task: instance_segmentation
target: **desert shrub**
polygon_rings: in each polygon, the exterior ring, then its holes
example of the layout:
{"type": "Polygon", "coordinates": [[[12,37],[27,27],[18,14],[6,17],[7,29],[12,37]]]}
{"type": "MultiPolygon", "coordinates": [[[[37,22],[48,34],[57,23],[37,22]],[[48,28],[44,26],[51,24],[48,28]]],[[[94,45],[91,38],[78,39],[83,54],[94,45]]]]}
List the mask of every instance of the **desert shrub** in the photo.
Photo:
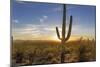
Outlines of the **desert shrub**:
{"type": "Polygon", "coordinates": [[[95,45],[96,47],[95,43],[90,40],[87,40],[85,44],[80,45],[80,51],[79,49],[80,53],[80,62],[89,61],[94,61],[96,56],[95,57],[96,53],[95,47],[96,49],[95,45]]]}

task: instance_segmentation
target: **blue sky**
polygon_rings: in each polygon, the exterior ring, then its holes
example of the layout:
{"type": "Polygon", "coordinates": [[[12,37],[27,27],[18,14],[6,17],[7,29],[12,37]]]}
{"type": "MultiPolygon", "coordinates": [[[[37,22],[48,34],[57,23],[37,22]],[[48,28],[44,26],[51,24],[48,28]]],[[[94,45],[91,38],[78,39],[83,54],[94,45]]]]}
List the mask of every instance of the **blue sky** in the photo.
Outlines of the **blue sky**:
{"type": "MultiPolygon", "coordinates": [[[[55,39],[55,40],[57,39],[55,27],[58,26],[60,30],[61,33],[62,16],[62,4],[58,4],[44,3],[28,2],[13,1],[12,8],[12,33],[14,37],[14,39],[31,39],[35,40],[40,39],[38,40],[44,39],[48,39],[46,40],[51,39],[49,40],[55,39]]],[[[89,6],[83,5],[85,6],[80,5],[76,5],[68,4],[66,6],[66,11],[67,9],[66,13],[67,17],[66,19],[67,19],[66,23],[67,27],[66,29],[68,29],[69,20],[69,16],[72,15],[73,17],[72,35],[71,37],[75,39],[75,38],[83,36],[85,37],[92,38],[90,37],[95,38],[95,18],[96,10],[95,12],[96,7],[94,6],[89,6]]],[[[67,30],[66,31],[67,33],[67,30]]]]}

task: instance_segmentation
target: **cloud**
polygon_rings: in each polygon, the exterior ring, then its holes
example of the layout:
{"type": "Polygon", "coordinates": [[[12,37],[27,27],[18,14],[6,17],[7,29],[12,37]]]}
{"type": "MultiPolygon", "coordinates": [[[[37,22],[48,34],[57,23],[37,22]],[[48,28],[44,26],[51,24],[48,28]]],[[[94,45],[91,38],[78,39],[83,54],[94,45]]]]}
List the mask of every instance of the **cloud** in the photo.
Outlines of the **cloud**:
{"type": "Polygon", "coordinates": [[[12,22],[17,23],[19,23],[19,21],[15,19],[16,20],[12,20],[12,22]]]}
{"type": "MultiPolygon", "coordinates": [[[[28,25],[24,25],[24,27],[18,28],[13,28],[13,31],[12,31],[15,38],[20,39],[42,39],[43,37],[48,39],[50,37],[56,36],[56,31],[55,26],[51,25],[42,24],[44,25],[38,24],[39,25],[33,24],[26,24],[28,25]]],[[[92,29],[93,30],[89,29],[85,29],[84,27],[78,25],[74,25],[72,28],[72,36],[76,35],[74,36],[78,35],[76,36],[80,35],[78,36],[93,36],[96,34],[92,35],[92,33],[96,31],[92,29]]],[[[61,27],[58,26],[60,25],[56,25],[59,27],[60,34],[61,36],[61,30],[62,32],[61,27]]],[[[68,31],[68,27],[67,25],[66,32],[66,37],[68,32],[67,29],[68,31]]]]}
{"type": "Polygon", "coordinates": [[[45,21],[43,20],[45,19],[41,18],[39,20],[41,23],[45,21]]]}
{"type": "Polygon", "coordinates": [[[45,15],[44,14],[43,18],[46,19],[49,17],[45,15]]]}
{"type": "Polygon", "coordinates": [[[40,18],[39,19],[40,23],[42,23],[48,19],[48,16],[44,15],[40,18]]]}
{"type": "MultiPolygon", "coordinates": [[[[23,38],[25,39],[25,37],[30,37],[30,39],[41,39],[42,37],[45,37],[48,38],[48,37],[52,37],[52,35],[54,35],[56,31],[55,29],[55,26],[52,26],[52,25],[46,25],[46,24],[42,25],[41,24],[40,25],[36,25],[36,24],[27,24],[27,25],[24,25],[24,27],[18,27],[18,28],[14,28],[12,29],[13,35],[15,37],[15,39],[22,39],[23,38]],[[48,34],[51,34],[51,35],[48,35],[48,34]],[[41,36],[42,35],[42,36],[41,36]],[[30,37],[31,36],[31,37],[30,37]]],[[[26,39],[27,39],[27,38],[26,39]]]]}
{"type": "MultiPolygon", "coordinates": [[[[41,39],[43,37],[47,38],[50,37],[54,37],[52,36],[56,35],[56,31],[55,27],[57,26],[59,28],[60,34],[61,36],[62,29],[62,25],[58,24],[54,25],[46,24],[47,23],[42,24],[26,24],[20,27],[15,28],[14,27],[12,32],[15,33],[13,35],[19,39],[22,38],[26,39],[24,38],[29,36],[30,38],[31,40],[31,38],[34,39],[41,39]]],[[[86,27],[79,25],[81,24],[75,23],[77,24],[73,24],[72,28],[72,32],[71,33],[73,37],[73,35],[86,36],[93,36],[93,38],[95,34],[95,30],[94,27],[90,28],[87,29],[87,27],[85,28],[86,27]]],[[[49,17],[47,15],[47,18],[45,14],[44,16],[41,17],[43,20],[40,21],[43,22],[49,17]]],[[[66,36],[67,36],[69,24],[67,24],[66,27],[66,36]]],[[[17,21],[15,20],[14,20],[15,22],[17,21]]]]}

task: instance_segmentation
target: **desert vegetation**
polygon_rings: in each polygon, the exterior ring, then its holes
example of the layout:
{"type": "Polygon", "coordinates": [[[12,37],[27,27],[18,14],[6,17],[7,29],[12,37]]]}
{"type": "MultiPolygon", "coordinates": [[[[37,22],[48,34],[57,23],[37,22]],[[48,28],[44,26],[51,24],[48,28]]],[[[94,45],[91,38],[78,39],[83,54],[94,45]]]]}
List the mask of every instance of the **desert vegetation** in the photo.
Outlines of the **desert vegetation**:
{"type": "MultiPolygon", "coordinates": [[[[42,64],[52,64],[61,63],[61,55],[62,51],[61,44],[60,42],[50,41],[36,41],[32,40],[34,41],[30,40],[15,40],[14,42],[13,40],[12,57],[12,63],[15,65],[30,65],[35,64],[33,65],[42,64]]],[[[81,40],[81,37],[79,40],[75,41],[70,41],[66,43],[65,42],[64,48],[65,46],[65,51],[63,51],[65,58],[64,56],[64,61],[65,63],[78,62],[82,62],[95,61],[96,59],[96,47],[94,38],[93,40],[86,39],[88,40],[81,40]]]]}

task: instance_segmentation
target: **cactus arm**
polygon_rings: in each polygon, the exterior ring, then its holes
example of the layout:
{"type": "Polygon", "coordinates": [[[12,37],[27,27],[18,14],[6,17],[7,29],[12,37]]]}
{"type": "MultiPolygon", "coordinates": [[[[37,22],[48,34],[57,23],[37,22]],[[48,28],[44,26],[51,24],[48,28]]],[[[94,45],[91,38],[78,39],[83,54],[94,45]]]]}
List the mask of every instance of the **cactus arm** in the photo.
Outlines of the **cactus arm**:
{"type": "Polygon", "coordinates": [[[59,40],[60,39],[61,40],[59,32],[58,27],[56,27],[56,32],[59,40]]]}
{"type": "Polygon", "coordinates": [[[64,3],[63,8],[63,17],[62,30],[62,38],[64,41],[65,37],[66,31],[65,33],[66,29],[66,5],[64,3]]]}
{"type": "Polygon", "coordinates": [[[72,26],[72,19],[73,21],[72,16],[70,16],[70,22],[68,32],[66,39],[65,37],[65,41],[66,41],[70,38],[72,26]]]}

